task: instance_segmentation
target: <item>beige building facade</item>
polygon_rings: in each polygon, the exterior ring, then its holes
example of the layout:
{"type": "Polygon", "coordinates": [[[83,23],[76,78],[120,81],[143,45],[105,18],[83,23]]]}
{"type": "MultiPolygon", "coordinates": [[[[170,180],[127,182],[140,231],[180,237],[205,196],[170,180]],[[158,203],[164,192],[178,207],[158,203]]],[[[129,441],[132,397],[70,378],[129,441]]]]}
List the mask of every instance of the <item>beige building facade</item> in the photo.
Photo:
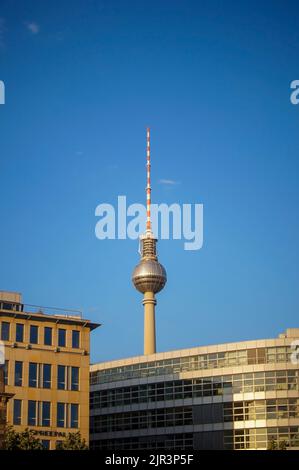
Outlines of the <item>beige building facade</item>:
{"type": "Polygon", "coordinates": [[[90,354],[90,332],[99,325],[83,319],[80,312],[23,305],[20,293],[0,292],[0,339],[4,343],[5,355],[5,384],[6,392],[14,394],[13,399],[9,401],[7,409],[7,422],[20,432],[26,428],[34,430],[46,449],[55,449],[58,442],[62,441],[69,432],[80,431],[82,437],[89,443],[89,376],[90,354]]]}
{"type": "Polygon", "coordinates": [[[192,450],[229,449],[239,450],[254,449],[267,449],[274,446],[291,450],[299,448],[299,328],[291,328],[277,338],[224,344],[167,352],[91,365],[91,448],[117,450],[152,449],[192,450]]]}
{"type": "Polygon", "coordinates": [[[7,419],[7,406],[8,400],[12,398],[13,394],[10,394],[5,391],[4,370],[4,368],[2,364],[0,364],[0,450],[2,450],[4,446],[4,438],[5,430],[7,419]]]}

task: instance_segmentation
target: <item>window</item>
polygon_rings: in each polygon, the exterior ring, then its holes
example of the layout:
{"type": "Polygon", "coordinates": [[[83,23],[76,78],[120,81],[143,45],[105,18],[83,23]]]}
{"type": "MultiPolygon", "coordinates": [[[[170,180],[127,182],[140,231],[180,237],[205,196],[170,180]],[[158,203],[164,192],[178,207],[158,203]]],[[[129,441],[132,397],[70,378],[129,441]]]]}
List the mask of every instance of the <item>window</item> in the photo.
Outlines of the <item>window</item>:
{"type": "Polygon", "coordinates": [[[58,329],[58,346],[61,347],[65,347],[66,345],[66,330],[64,329],[58,329]]]}
{"type": "Polygon", "coordinates": [[[41,440],[42,445],[44,450],[50,450],[50,440],[41,440]]]}
{"type": "Polygon", "coordinates": [[[51,365],[47,364],[29,363],[29,387],[50,389],[51,387],[51,365]]]}
{"type": "Polygon", "coordinates": [[[73,330],[72,333],[72,348],[79,348],[80,340],[80,332],[76,330],[73,330]]]}
{"type": "Polygon", "coordinates": [[[52,344],[52,328],[50,327],[45,327],[44,330],[44,344],[47,345],[51,346],[52,344]]]}
{"type": "Polygon", "coordinates": [[[77,367],[71,367],[71,390],[76,391],[80,390],[79,389],[79,368],[77,367]]]}
{"type": "Polygon", "coordinates": [[[55,447],[56,445],[56,450],[63,450],[61,448],[63,441],[59,440],[58,441],[57,439],[56,443],[55,447]]]}
{"type": "Polygon", "coordinates": [[[8,381],[9,365],[9,361],[7,360],[5,360],[4,369],[4,384],[7,385],[8,385],[8,381]]]}
{"type": "Polygon", "coordinates": [[[51,406],[50,402],[46,401],[44,402],[42,402],[42,426],[46,427],[50,426],[50,414],[51,406]]]}
{"type": "Polygon", "coordinates": [[[24,324],[17,323],[16,326],[16,342],[24,342],[24,324]]]}
{"type": "Polygon", "coordinates": [[[22,401],[18,399],[14,399],[13,402],[13,424],[16,425],[21,425],[21,417],[22,401]]]}
{"type": "Polygon", "coordinates": [[[57,376],[57,389],[62,390],[67,390],[78,391],[79,389],[79,368],[77,367],[66,366],[62,365],[58,365],[57,376]]]}
{"type": "Polygon", "coordinates": [[[65,403],[57,403],[57,427],[65,427],[65,403]]]}
{"type": "Polygon", "coordinates": [[[51,387],[51,365],[49,364],[44,364],[43,367],[43,388],[48,389],[52,388],[51,387]]]}
{"type": "Polygon", "coordinates": [[[71,404],[70,407],[70,412],[71,410],[70,417],[70,427],[73,428],[78,428],[78,404],[71,404]]]}
{"type": "Polygon", "coordinates": [[[57,388],[60,390],[65,390],[66,388],[66,384],[65,375],[66,367],[61,365],[58,365],[58,369],[57,388]]]}
{"type": "Polygon", "coordinates": [[[9,341],[10,333],[10,323],[8,322],[2,322],[1,329],[1,340],[4,341],[9,341]]]}
{"type": "Polygon", "coordinates": [[[29,363],[29,387],[34,387],[35,389],[38,385],[38,364],[36,363],[29,363]]]}
{"type": "Polygon", "coordinates": [[[19,361],[16,361],[15,364],[15,386],[22,386],[22,381],[23,367],[23,363],[19,361]]]}
{"type": "Polygon", "coordinates": [[[28,425],[32,426],[36,426],[37,424],[37,402],[32,400],[29,400],[28,403],[28,425]]]}
{"type": "Polygon", "coordinates": [[[38,326],[32,325],[30,325],[30,343],[33,344],[37,344],[38,342],[38,326]]]}
{"type": "Polygon", "coordinates": [[[5,302],[2,304],[3,306],[2,308],[5,310],[13,310],[13,306],[14,304],[9,303],[5,302]]]}

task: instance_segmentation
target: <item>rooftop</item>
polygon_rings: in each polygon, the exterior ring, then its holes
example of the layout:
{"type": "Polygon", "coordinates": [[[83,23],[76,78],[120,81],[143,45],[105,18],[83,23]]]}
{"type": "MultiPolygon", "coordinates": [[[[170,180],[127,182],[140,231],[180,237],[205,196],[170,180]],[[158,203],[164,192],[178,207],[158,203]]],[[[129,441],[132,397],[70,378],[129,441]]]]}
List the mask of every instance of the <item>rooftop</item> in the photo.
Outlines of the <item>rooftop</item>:
{"type": "Polygon", "coordinates": [[[249,349],[278,347],[279,346],[283,347],[289,344],[296,339],[299,340],[299,328],[288,328],[285,332],[280,334],[277,338],[250,340],[212,345],[202,346],[185,349],[166,351],[168,352],[161,352],[150,355],[143,355],[119,359],[91,364],[90,369],[91,372],[102,371],[109,369],[113,369],[127,367],[132,367],[144,364],[151,365],[161,361],[165,361],[197,355],[214,354],[235,351],[241,351],[249,349]]]}
{"type": "Polygon", "coordinates": [[[67,323],[78,324],[90,327],[91,331],[101,325],[97,323],[92,323],[88,320],[83,318],[83,314],[81,310],[73,309],[69,309],[36,305],[32,304],[26,304],[22,303],[22,297],[21,293],[0,290],[0,310],[7,315],[13,316],[19,318],[23,318],[40,321],[54,321],[57,323],[67,323]]]}

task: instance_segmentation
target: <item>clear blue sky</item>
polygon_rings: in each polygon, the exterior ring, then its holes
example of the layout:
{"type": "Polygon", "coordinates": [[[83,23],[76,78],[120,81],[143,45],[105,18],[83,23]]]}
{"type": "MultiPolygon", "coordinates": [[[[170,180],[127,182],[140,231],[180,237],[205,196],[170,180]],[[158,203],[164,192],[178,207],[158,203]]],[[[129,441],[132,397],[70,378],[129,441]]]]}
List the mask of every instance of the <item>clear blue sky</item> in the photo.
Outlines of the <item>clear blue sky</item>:
{"type": "Polygon", "coordinates": [[[184,251],[182,241],[159,241],[160,259],[168,271],[168,286],[158,295],[157,316],[158,349],[162,351],[207,344],[275,336],[287,327],[298,326],[299,233],[298,212],[299,107],[290,103],[290,81],[299,78],[299,7],[296,1],[154,1],[76,0],[44,1],[0,0],[0,78],[6,84],[6,104],[0,107],[0,201],[1,219],[0,242],[0,289],[22,291],[26,303],[83,309],[86,317],[103,324],[92,336],[92,362],[142,354],[143,330],[143,311],[140,294],[131,285],[131,273],[139,258],[135,241],[98,241],[95,236],[95,207],[102,202],[115,203],[118,195],[126,195],[129,203],[144,202],[145,172],[145,127],[150,124],[152,131],[153,202],[204,203],[204,246],[199,252],[184,251]],[[170,179],[179,183],[174,185],[160,184],[159,179],[170,179]]]}

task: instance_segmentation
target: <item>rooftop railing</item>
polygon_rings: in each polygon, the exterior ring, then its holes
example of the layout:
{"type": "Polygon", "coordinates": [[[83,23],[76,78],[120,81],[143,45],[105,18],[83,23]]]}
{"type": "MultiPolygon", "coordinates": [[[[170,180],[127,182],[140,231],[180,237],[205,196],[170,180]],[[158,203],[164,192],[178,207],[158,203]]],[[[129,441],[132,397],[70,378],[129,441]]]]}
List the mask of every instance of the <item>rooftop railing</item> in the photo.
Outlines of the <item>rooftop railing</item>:
{"type": "Polygon", "coordinates": [[[12,302],[4,301],[0,301],[0,309],[18,312],[21,312],[29,314],[39,314],[53,316],[61,317],[78,319],[82,319],[83,317],[82,311],[75,309],[69,309],[54,307],[50,307],[31,304],[23,304],[12,302]]]}

